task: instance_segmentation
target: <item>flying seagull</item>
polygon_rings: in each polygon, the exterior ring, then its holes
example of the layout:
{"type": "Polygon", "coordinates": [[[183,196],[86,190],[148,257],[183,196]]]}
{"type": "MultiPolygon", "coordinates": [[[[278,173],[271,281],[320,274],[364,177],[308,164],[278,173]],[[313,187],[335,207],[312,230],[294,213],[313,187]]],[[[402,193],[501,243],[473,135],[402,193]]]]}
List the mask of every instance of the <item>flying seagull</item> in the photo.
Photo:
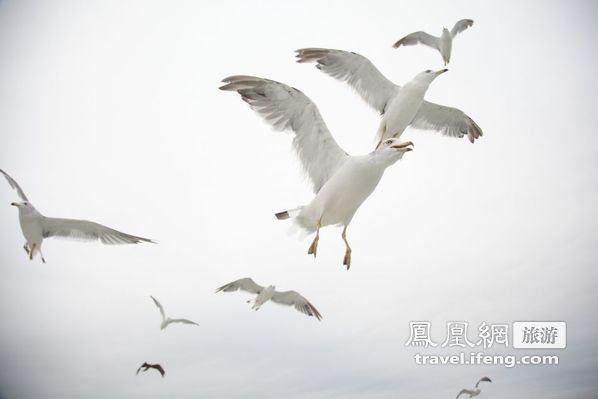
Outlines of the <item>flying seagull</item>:
{"type": "MultiPolygon", "coordinates": [[[[250,278],[243,278],[221,286],[216,292],[224,291],[225,292],[233,292],[239,290],[245,291],[257,295],[253,302],[252,309],[259,310],[262,305],[269,300],[282,305],[294,306],[296,310],[309,316],[314,316],[320,321],[322,317],[318,310],[304,297],[295,291],[276,291],[273,285],[266,287],[261,286],[257,284],[250,278]]],[[[252,301],[248,299],[247,303],[251,303],[252,301]]]]}
{"type": "Polygon", "coordinates": [[[397,41],[393,46],[395,48],[402,46],[407,46],[420,44],[420,43],[438,50],[442,56],[445,65],[447,65],[450,61],[453,40],[457,35],[473,25],[474,20],[468,19],[464,19],[457,22],[450,32],[445,26],[440,37],[434,36],[422,31],[415,32],[408,35],[397,41]]]}
{"type": "Polygon", "coordinates": [[[46,217],[39,213],[35,207],[31,204],[23,191],[16,181],[6,173],[0,169],[0,173],[2,173],[12,188],[15,189],[22,202],[14,202],[10,205],[17,206],[19,213],[19,219],[22,232],[26,240],[24,248],[31,260],[39,252],[42,262],[46,263],[41,250],[43,239],[51,237],[66,238],[91,241],[99,239],[104,244],[136,244],[142,242],[149,242],[154,243],[152,240],[127,234],[91,221],[81,220],[46,217]]]}
{"type": "Polygon", "coordinates": [[[199,325],[198,324],[194,322],[187,319],[171,319],[170,317],[166,317],[164,310],[161,304],[152,296],[150,296],[150,297],[158,308],[160,312],[162,319],[161,325],[160,326],[160,330],[164,330],[169,324],[174,323],[181,323],[186,324],[199,325]]]}
{"type": "Polygon", "coordinates": [[[429,102],[424,100],[425,93],[433,80],[448,70],[433,71],[427,70],[418,74],[409,82],[401,87],[388,80],[372,63],[369,59],[357,53],[331,49],[309,48],[296,50],[297,63],[315,62],[318,69],[338,80],[345,81],[372,107],[381,113],[382,118],[378,132],[378,144],[388,137],[399,137],[408,125],[418,129],[441,131],[444,135],[461,138],[466,135],[472,143],[482,135],[482,131],[476,123],[467,115],[458,109],[429,102]]]}
{"type": "Polygon", "coordinates": [[[146,371],[150,368],[157,369],[155,370],[159,371],[163,379],[165,372],[161,365],[159,364],[150,364],[146,362],[144,362],[137,370],[136,375],[142,370],[144,373],[146,371]]]}
{"type": "Polygon", "coordinates": [[[482,377],[476,384],[474,388],[470,390],[466,389],[462,389],[457,396],[456,399],[463,394],[468,394],[470,398],[474,397],[480,394],[481,390],[478,387],[480,383],[480,382],[484,381],[488,382],[492,382],[490,378],[486,377],[482,377]]]}
{"type": "Polygon", "coordinates": [[[316,256],[320,228],[329,225],[343,225],[342,238],[346,247],[343,263],[349,270],[351,259],[351,249],[346,238],[346,230],[358,208],[373,191],[380,180],[386,168],[401,159],[404,154],[412,149],[412,142],[401,143],[396,139],[387,139],[374,151],[366,155],[350,156],[338,145],[329,131],[316,106],[308,97],[298,90],[276,81],[249,76],[232,76],[222,80],[226,84],[219,89],[230,91],[237,91],[246,102],[271,125],[278,130],[291,129],[295,134],[293,144],[305,171],[311,179],[316,196],[309,204],[292,210],[277,213],[276,217],[280,220],[294,217],[298,225],[309,233],[317,233],[307,253],[316,256]]]}

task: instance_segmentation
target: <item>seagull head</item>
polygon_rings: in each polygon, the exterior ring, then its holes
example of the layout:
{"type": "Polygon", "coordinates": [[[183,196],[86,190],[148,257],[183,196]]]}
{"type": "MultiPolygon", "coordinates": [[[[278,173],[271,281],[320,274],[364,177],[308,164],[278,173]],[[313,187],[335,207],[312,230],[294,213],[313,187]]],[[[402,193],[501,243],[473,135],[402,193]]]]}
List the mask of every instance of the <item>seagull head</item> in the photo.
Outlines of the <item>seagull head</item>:
{"type": "Polygon", "coordinates": [[[391,164],[401,159],[406,152],[412,151],[414,146],[412,142],[402,142],[396,138],[391,138],[384,140],[380,143],[374,153],[383,160],[391,164]]]}
{"type": "Polygon", "coordinates": [[[428,85],[437,77],[444,73],[448,71],[449,70],[445,68],[437,71],[429,70],[429,69],[422,72],[421,72],[414,77],[413,81],[419,82],[428,85]]]}
{"type": "Polygon", "coordinates": [[[35,209],[31,203],[27,201],[23,201],[25,202],[14,202],[9,205],[11,205],[17,207],[20,211],[22,210],[24,211],[29,210],[33,210],[35,209]]]}

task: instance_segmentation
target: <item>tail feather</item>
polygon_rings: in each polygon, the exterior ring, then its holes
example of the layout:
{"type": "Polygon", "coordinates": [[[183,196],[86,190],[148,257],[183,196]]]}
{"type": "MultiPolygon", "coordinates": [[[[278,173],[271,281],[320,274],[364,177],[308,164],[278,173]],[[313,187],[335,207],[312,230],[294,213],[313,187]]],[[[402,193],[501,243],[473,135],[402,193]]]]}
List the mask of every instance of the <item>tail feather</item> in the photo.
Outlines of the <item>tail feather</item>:
{"type": "Polygon", "coordinates": [[[278,220],[285,220],[287,219],[296,217],[300,212],[301,211],[302,207],[292,209],[276,213],[275,216],[278,220]]]}

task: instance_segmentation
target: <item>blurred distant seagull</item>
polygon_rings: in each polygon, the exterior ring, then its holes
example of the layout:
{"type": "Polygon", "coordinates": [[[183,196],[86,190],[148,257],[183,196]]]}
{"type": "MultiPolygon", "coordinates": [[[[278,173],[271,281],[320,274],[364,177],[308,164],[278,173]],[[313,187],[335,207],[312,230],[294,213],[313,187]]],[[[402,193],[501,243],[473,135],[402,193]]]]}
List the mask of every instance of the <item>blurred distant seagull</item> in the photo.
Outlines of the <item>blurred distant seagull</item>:
{"type": "Polygon", "coordinates": [[[476,384],[474,388],[470,390],[466,389],[462,389],[458,395],[457,395],[456,399],[463,394],[468,394],[470,398],[474,397],[480,394],[481,390],[478,387],[481,381],[490,382],[492,382],[490,378],[486,377],[482,377],[476,384]]]}
{"type": "Polygon", "coordinates": [[[395,48],[402,46],[406,46],[415,45],[420,43],[438,50],[442,56],[445,65],[447,65],[450,61],[453,39],[460,33],[471,26],[472,26],[474,21],[470,19],[464,19],[457,22],[450,32],[445,26],[440,37],[434,36],[422,31],[415,32],[408,35],[397,41],[393,46],[395,48]]]}
{"type": "Polygon", "coordinates": [[[249,76],[232,76],[222,80],[227,84],[219,88],[223,90],[237,91],[246,102],[270,124],[278,130],[291,129],[295,134],[293,144],[304,169],[311,179],[316,196],[308,205],[275,214],[279,220],[296,217],[297,224],[307,232],[317,233],[307,253],[316,256],[320,228],[329,225],[343,225],[342,238],[346,246],[346,250],[343,264],[349,269],[351,261],[351,249],[346,238],[346,230],[356,211],[378,184],[386,168],[401,159],[403,154],[411,150],[412,142],[401,143],[396,139],[388,139],[378,148],[369,154],[361,156],[350,156],[337,144],[325,124],[315,104],[299,90],[275,81],[249,76]]]}
{"type": "MultiPolygon", "coordinates": [[[[230,283],[218,288],[216,292],[224,291],[225,292],[231,292],[241,290],[258,295],[253,301],[252,309],[256,311],[266,302],[270,300],[275,303],[283,305],[292,306],[297,310],[309,316],[315,316],[319,321],[323,317],[314,306],[304,297],[295,291],[287,291],[281,292],[275,290],[275,286],[271,285],[267,287],[263,287],[257,284],[250,278],[243,278],[230,283]]],[[[251,301],[247,301],[249,304],[251,301]]]]}
{"type": "Polygon", "coordinates": [[[315,48],[304,48],[296,51],[297,63],[317,62],[316,67],[337,80],[345,81],[371,106],[381,113],[382,118],[378,132],[378,145],[386,138],[395,137],[399,138],[408,125],[418,129],[441,131],[444,135],[462,138],[466,134],[472,143],[482,135],[482,131],[476,123],[468,116],[458,109],[429,102],[424,100],[425,93],[433,80],[448,69],[436,71],[427,70],[416,75],[412,80],[401,87],[391,82],[365,57],[356,53],[339,50],[315,48]]]}
{"type": "Polygon", "coordinates": [[[160,372],[161,376],[164,377],[165,373],[165,372],[161,365],[159,364],[150,364],[146,362],[144,362],[137,370],[136,374],[138,374],[141,370],[144,372],[151,368],[155,369],[160,372]],[[143,371],[142,369],[143,367],[143,371]]]}
{"type": "Polygon", "coordinates": [[[24,248],[31,260],[39,252],[42,261],[46,263],[41,250],[43,239],[51,237],[68,238],[80,240],[99,240],[105,244],[134,244],[142,242],[153,242],[152,240],[123,233],[100,224],[89,221],[46,217],[40,214],[29,201],[21,188],[14,179],[0,169],[0,173],[2,173],[12,188],[15,189],[22,202],[14,202],[10,204],[16,206],[19,211],[19,219],[22,231],[26,241],[24,248]]]}
{"type": "Polygon", "coordinates": [[[150,296],[150,297],[158,308],[160,312],[162,319],[161,325],[160,326],[160,330],[164,330],[169,324],[174,323],[181,323],[186,324],[199,325],[198,324],[192,321],[185,319],[172,319],[168,317],[165,316],[165,313],[163,308],[161,304],[152,296],[150,296]]]}

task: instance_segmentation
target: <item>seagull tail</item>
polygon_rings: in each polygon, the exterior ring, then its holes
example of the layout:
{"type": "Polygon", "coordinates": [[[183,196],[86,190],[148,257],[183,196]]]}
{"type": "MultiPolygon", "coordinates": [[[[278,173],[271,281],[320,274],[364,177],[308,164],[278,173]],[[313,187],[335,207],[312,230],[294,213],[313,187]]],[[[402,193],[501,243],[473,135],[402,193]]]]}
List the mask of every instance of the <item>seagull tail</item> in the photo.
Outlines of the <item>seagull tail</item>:
{"type": "Polygon", "coordinates": [[[276,213],[275,216],[278,220],[285,220],[290,218],[294,218],[299,215],[303,207],[298,207],[296,208],[276,213]]]}

